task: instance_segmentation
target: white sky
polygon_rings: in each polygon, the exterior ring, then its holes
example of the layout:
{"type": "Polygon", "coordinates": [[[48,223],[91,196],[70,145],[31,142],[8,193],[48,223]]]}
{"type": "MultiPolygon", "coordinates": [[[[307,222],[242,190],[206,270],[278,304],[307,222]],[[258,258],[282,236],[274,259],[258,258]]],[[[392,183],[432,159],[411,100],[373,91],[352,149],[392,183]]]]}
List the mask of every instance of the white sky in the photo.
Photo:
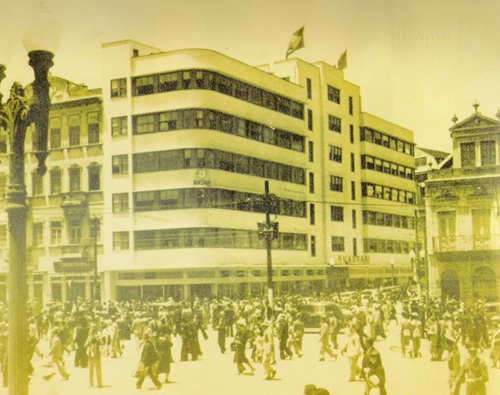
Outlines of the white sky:
{"type": "MultiPolygon", "coordinates": [[[[478,111],[493,118],[500,107],[500,0],[494,0],[190,0],[45,0],[61,24],[61,38],[52,73],[75,82],[87,84],[91,88],[100,87],[100,63],[101,43],[129,38],[158,47],[165,51],[193,47],[213,49],[252,65],[257,65],[283,59],[292,33],[305,25],[305,47],[292,55],[310,62],[322,60],[334,65],[344,49],[348,50],[348,68],[345,72],[346,79],[360,86],[364,110],[413,130],[418,145],[449,151],[452,145],[448,130],[455,112],[461,121],[473,112],[472,103],[477,99],[481,105],[478,111]]],[[[33,78],[20,37],[28,0],[0,0],[0,55],[5,46],[1,42],[8,36],[12,47],[7,72],[1,91],[6,95],[14,79],[26,84],[33,78]]]]}

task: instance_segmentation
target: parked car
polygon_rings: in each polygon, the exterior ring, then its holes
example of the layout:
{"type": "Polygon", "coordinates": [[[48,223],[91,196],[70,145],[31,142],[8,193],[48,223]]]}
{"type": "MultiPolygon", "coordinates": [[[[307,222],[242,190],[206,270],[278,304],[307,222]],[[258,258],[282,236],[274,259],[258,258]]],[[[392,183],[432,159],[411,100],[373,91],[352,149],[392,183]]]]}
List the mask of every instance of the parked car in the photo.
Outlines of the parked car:
{"type": "Polygon", "coordinates": [[[343,322],[343,315],[339,307],[336,303],[330,302],[311,302],[303,305],[300,311],[304,324],[305,330],[309,332],[319,331],[321,323],[321,317],[335,315],[339,321],[343,322]]]}
{"type": "Polygon", "coordinates": [[[484,308],[484,312],[488,325],[489,328],[495,328],[498,321],[499,323],[500,319],[500,302],[488,302],[490,303],[485,303],[484,308]]]}

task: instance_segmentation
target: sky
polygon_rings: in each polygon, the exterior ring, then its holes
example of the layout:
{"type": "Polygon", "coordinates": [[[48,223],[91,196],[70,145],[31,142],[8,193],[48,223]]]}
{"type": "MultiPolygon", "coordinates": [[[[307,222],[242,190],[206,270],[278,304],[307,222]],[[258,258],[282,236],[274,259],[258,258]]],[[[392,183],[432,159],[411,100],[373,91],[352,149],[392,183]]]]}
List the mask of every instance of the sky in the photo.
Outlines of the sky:
{"type": "MultiPolygon", "coordinates": [[[[284,59],[290,37],[300,26],[305,26],[305,47],[291,55],[309,62],[323,61],[335,65],[340,55],[347,49],[348,65],[344,75],[347,80],[361,87],[363,110],[415,131],[415,142],[420,146],[446,151],[451,151],[450,129],[454,113],[461,121],[473,113],[472,103],[476,100],[480,103],[479,112],[494,119],[500,105],[500,0],[494,0],[245,0],[45,0],[61,30],[59,46],[54,61],[53,74],[95,88],[101,85],[101,43],[129,39],[155,46],[165,51],[187,48],[206,48],[215,50],[251,65],[258,65],[284,59]]],[[[23,29],[30,25],[30,3],[36,0],[0,0],[0,62],[7,65],[7,76],[0,90],[5,96],[14,80],[26,84],[34,78],[22,43],[23,29]],[[6,51],[10,56],[2,56],[6,51]]]]}

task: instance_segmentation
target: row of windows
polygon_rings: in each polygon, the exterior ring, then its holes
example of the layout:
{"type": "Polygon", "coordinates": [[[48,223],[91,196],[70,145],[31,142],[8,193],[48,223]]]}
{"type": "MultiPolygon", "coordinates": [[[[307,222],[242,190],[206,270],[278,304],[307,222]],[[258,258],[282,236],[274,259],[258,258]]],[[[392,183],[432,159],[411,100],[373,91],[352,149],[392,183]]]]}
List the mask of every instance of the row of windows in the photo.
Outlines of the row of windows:
{"type": "MultiPolygon", "coordinates": [[[[480,157],[482,166],[492,165],[496,164],[496,141],[480,141],[480,157]]],[[[476,146],[475,142],[469,142],[465,143],[460,143],[461,153],[461,167],[472,167],[476,166],[476,146]]]]}
{"type": "MultiPolygon", "coordinates": [[[[68,168],[68,192],[76,192],[81,191],[81,175],[82,169],[76,165],[72,167],[68,168]]],[[[88,180],[88,187],[89,191],[97,191],[101,189],[101,170],[99,165],[92,165],[87,168],[88,180]]],[[[62,192],[62,186],[63,170],[59,168],[54,168],[49,171],[50,185],[50,194],[58,194],[62,192]]],[[[39,196],[44,194],[44,186],[43,177],[36,172],[32,172],[32,196],[39,196]]]]}
{"type": "Polygon", "coordinates": [[[415,174],[414,168],[409,167],[405,166],[392,162],[367,155],[361,155],[361,165],[362,169],[368,169],[377,171],[407,179],[414,180],[415,174]]]}
{"type": "MultiPolygon", "coordinates": [[[[82,236],[82,225],[80,221],[72,222],[71,221],[66,224],[68,231],[68,238],[67,242],[70,244],[82,244],[83,241],[82,236]]],[[[50,244],[54,246],[62,244],[63,228],[63,220],[52,220],[50,223],[50,244]]],[[[35,247],[44,245],[44,222],[34,222],[32,226],[32,245],[35,247]]],[[[97,228],[96,240],[100,240],[100,236],[101,230],[99,222],[97,228]]]]}
{"type": "Polygon", "coordinates": [[[368,183],[362,183],[362,197],[370,197],[387,200],[410,204],[415,204],[415,193],[386,186],[376,184],[368,183]]]}
{"type": "MultiPolygon", "coordinates": [[[[207,129],[220,131],[241,137],[301,152],[304,152],[304,137],[287,131],[272,128],[268,126],[255,122],[237,117],[226,113],[205,109],[186,109],[142,115],[133,116],[134,134],[143,134],[185,129],[207,129]]],[[[117,131],[123,129],[121,123],[115,122],[117,131]]]]}
{"type": "Polygon", "coordinates": [[[405,141],[388,135],[366,127],[362,127],[360,130],[360,137],[361,141],[371,142],[372,143],[389,148],[393,150],[413,156],[414,154],[414,144],[405,141]]]}
{"type": "Polygon", "coordinates": [[[414,242],[403,241],[399,240],[368,239],[364,239],[363,242],[364,253],[391,253],[408,254],[410,250],[414,250],[414,242]]]}
{"type": "MultiPolygon", "coordinates": [[[[68,144],[71,148],[71,146],[79,146],[83,144],[81,138],[81,130],[79,124],[74,126],[69,126],[68,135],[68,144]]],[[[87,144],[96,144],[100,143],[100,128],[98,123],[93,123],[88,125],[88,137],[87,144]]],[[[50,149],[58,149],[62,147],[62,136],[60,128],[50,128],[50,149]]]]}
{"type": "MultiPolygon", "coordinates": [[[[256,105],[270,109],[300,119],[304,119],[304,107],[302,103],[296,101],[224,75],[216,72],[204,70],[181,70],[172,72],[132,78],[132,86],[133,96],[139,96],[171,91],[197,89],[216,91],[256,105]]],[[[115,84],[115,90],[111,84],[112,89],[111,94],[118,94],[121,88],[115,84]]]]}
{"type": "Polygon", "coordinates": [[[237,173],[245,174],[304,185],[305,183],[305,170],[297,167],[241,155],[219,150],[207,149],[181,149],[173,150],[133,154],[133,163],[134,173],[140,173],[195,168],[200,168],[215,169],[237,173]]]}
{"type": "MultiPolygon", "coordinates": [[[[135,245],[135,250],[149,250],[179,248],[232,248],[265,249],[265,240],[259,239],[258,230],[252,230],[231,229],[223,228],[184,228],[182,229],[169,229],[134,231],[135,245]]],[[[307,235],[303,234],[289,233],[280,232],[279,237],[272,241],[272,248],[284,250],[307,250],[307,235]]]]}
{"type": "Polygon", "coordinates": [[[400,228],[409,229],[415,229],[415,221],[414,217],[388,213],[371,211],[369,210],[363,210],[363,224],[384,226],[400,228]]]}
{"type": "MultiPolygon", "coordinates": [[[[252,212],[264,213],[265,209],[261,195],[254,194],[223,189],[207,188],[191,188],[187,189],[175,189],[155,191],[139,192],[134,192],[134,211],[141,211],[166,210],[177,209],[204,208],[214,208],[252,212]]],[[[276,206],[271,208],[271,214],[299,217],[306,217],[306,202],[279,198],[276,206]]]]}

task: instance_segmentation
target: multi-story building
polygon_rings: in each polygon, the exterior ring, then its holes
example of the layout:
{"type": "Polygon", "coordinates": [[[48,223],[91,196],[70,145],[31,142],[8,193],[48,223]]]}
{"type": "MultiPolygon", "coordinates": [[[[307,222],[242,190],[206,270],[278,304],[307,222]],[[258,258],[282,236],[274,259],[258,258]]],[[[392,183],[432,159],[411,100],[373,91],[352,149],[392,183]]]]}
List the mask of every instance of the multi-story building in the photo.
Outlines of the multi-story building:
{"type": "Polygon", "coordinates": [[[194,49],[165,52],[132,40],[103,44],[103,97],[105,112],[103,123],[105,158],[103,165],[105,226],[102,235],[106,256],[99,268],[104,274],[104,298],[169,297],[247,294],[260,294],[266,286],[266,254],[256,224],[264,220],[262,197],[265,180],[270,180],[270,191],[279,198],[273,219],[279,222],[279,237],[273,241],[273,266],[277,292],[296,290],[321,290],[325,283],[327,269],[352,286],[407,280],[411,275],[409,251],[415,247],[415,197],[413,132],[361,111],[360,89],[344,79],[343,72],[323,62],[311,64],[298,59],[289,59],[258,67],[252,67],[214,51],[194,49]]]}
{"type": "MultiPolygon", "coordinates": [[[[500,186],[500,160],[499,156],[500,132],[500,121],[482,115],[478,110],[477,102],[474,106],[476,110],[471,116],[459,123],[454,116],[455,125],[450,128],[453,145],[452,158],[439,169],[429,171],[426,183],[426,212],[428,220],[427,231],[428,239],[430,292],[434,296],[449,297],[464,300],[468,307],[478,300],[498,300],[500,290],[499,286],[500,266],[500,223],[499,218],[500,186]]],[[[500,112],[496,117],[500,119],[500,112]]]]}
{"type": "MultiPolygon", "coordinates": [[[[30,297],[41,300],[64,299],[75,297],[90,298],[93,291],[93,278],[91,274],[96,255],[94,249],[96,243],[92,240],[90,224],[92,217],[103,218],[103,184],[101,179],[103,154],[101,134],[102,126],[102,102],[100,89],[89,90],[85,85],[73,83],[58,77],[50,77],[52,103],[49,118],[49,156],[47,160],[48,172],[42,177],[36,172],[37,162],[32,146],[33,127],[27,131],[25,153],[25,167],[29,209],[27,236],[28,277],[30,297]]],[[[8,243],[7,214],[3,209],[0,215],[0,245],[2,262],[0,282],[0,298],[5,300],[8,269],[8,243]]],[[[6,205],[5,195],[9,169],[9,148],[3,135],[0,145],[0,206],[4,209],[6,205]]],[[[97,241],[97,259],[102,259],[103,254],[102,243],[97,241]]],[[[31,86],[27,86],[26,94],[30,96],[31,86]]]]}

